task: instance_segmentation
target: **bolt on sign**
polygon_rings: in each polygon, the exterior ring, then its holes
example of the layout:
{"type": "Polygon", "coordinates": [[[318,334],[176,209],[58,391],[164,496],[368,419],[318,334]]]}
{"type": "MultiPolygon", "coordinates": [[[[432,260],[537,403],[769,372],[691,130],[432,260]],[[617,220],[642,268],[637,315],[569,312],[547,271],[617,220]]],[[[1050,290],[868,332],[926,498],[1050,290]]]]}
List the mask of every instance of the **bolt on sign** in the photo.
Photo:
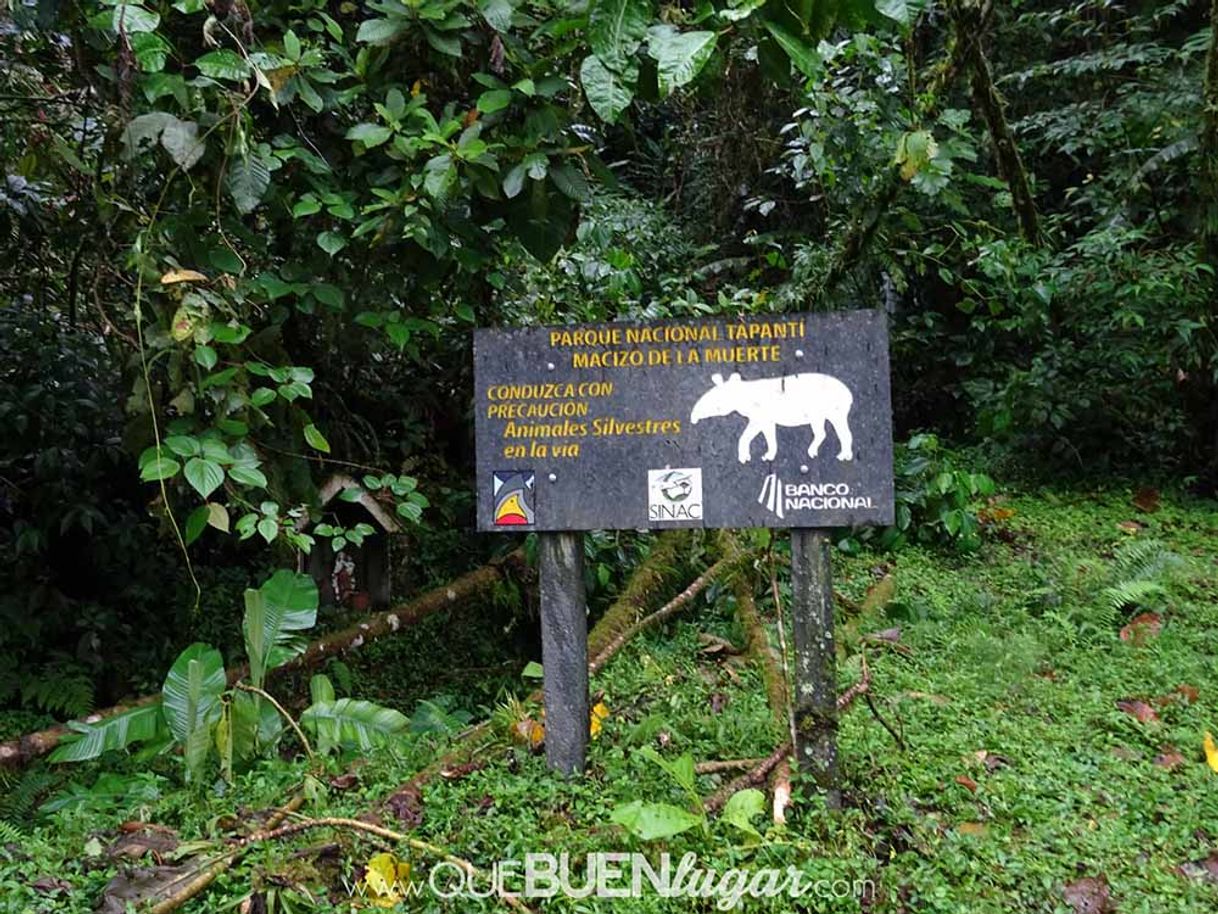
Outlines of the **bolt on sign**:
{"type": "Polygon", "coordinates": [[[887,322],[883,311],[815,313],[477,331],[474,338],[479,529],[491,532],[690,527],[783,527],[816,528],[892,523],[894,509],[887,322]]]}

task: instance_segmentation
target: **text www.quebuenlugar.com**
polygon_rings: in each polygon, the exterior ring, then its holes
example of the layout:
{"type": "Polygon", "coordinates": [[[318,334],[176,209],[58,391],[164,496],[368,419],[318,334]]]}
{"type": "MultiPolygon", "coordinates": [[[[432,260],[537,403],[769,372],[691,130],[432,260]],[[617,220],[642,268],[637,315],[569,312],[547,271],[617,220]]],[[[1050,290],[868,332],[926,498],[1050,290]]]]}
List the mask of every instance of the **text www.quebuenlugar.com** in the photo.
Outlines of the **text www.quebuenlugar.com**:
{"type": "MultiPolygon", "coordinates": [[[[456,863],[444,861],[431,867],[426,880],[415,879],[393,886],[394,893],[403,899],[428,894],[445,899],[460,898],[517,897],[525,901],[560,896],[571,898],[638,898],[650,893],[671,899],[678,897],[712,899],[719,910],[732,910],[745,898],[811,898],[828,900],[866,897],[874,893],[874,882],[864,879],[814,879],[794,867],[732,868],[722,871],[700,867],[696,853],[685,853],[675,864],[669,853],[661,853],[655,866],[641,853],[601,852],[584,855],[582,869],[573,870],[568,852],[527,854],[523,859],[498,860],[488,871],[471,874],[456,863]]],[[[353,897],[368,896],[368,888],[362,882],[347,887],[353,897]]]]}

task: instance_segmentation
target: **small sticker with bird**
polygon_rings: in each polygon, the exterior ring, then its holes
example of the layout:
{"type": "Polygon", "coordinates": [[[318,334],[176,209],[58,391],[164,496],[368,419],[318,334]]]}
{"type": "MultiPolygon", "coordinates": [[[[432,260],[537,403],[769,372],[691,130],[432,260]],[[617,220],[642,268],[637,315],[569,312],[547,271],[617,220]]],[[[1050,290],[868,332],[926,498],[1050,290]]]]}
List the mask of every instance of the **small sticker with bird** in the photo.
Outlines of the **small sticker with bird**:
{"type": "Polygon", "coordinates": [[[510,471],[494,471],[493,476],[493,503],[494,507],[493,522],[495,526],[528,526],[535,523],[535,473],[531,470],[512,470],[510,471]]]}

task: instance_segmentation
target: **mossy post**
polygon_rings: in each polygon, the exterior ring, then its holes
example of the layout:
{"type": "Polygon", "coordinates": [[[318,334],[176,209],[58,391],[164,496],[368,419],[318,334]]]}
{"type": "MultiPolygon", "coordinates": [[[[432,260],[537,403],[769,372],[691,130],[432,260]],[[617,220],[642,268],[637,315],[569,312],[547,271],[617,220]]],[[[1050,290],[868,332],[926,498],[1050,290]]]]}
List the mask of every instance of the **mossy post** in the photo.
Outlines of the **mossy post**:
{"type": "Polygon", "coordinates": [[[826,530],[796,528],[791,531],[792,563],[792,621],[795,655],[795,756],[798,767],[812,778],[825,793],[827,807],[835,810],[841,807],[837,752],[836,670],[833,626],[833,604],[829,538],[826,530]]]}
{"type": "Polygon", "coordinates": [[[550,769],[566,776],[580,775],[584,772],[589,731],[589,684],[587,642],[586,598],[583,570],[583,533],[558,532],[538,534],[539,579],[544,681],[545,741],[547,763],[550,769]]]}

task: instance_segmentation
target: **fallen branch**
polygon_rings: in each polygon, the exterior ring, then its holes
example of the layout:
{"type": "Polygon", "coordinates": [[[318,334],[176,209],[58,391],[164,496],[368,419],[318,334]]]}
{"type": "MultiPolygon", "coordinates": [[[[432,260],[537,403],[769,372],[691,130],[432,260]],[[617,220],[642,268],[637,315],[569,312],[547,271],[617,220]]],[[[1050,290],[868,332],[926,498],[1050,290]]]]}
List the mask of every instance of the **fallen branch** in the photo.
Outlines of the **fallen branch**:
{"type": "Polygon", "coordinates": [[[743,759],[715,760],[697,763],[694,770],[698,774],[714,774],[729,771],[752,768],[763,762],[763,758],[747,758],[743,759]]]}
{"type": "Polygon", "coordinates": [[[772,770],[789,756],[792,750],[791,741],[786,741],[759,764],[722,787],[706,799],[702,805],[709,814],[721,810],[731,796],[741,790],[757,786],[763,782],[772,770]]]}
{"type": "MultiPolygon", "coordinates": [[[[467,860],[456,856],[435,845],[390,829],[360,820],[337,817],[314,819],[306,818],[284,825],[277,822],[260,831],[234,841],[219,858],[214,859],[196,873],[194,878],[181,889],[151,908],[147,914],[170,914],[205,890],[218,876],[232,867],[250,847],[256,844],[280,839],[321,827],[344,828],[362,832],[409,846],[418,851],[438,858],[460,869],[472,878],[487,878],[487,874],[467,860]]],[[[529,908],[515,896],[505,894],[495,896],[517,911],[530,912],[529,908]]]]}
{"type": "Polygon", "coordinates": [[[635,569],[625,586],[591,631],[588,640],[588,656],[597,656],[609,642],[638,621],[656,594],[670,582],[680,565],[678,558],[680,551],[690,542],[686,531],[669,531],[657,536],[651,550],[635,569]]]}
{"type": "MultiPolygon", "coordinates": [[[[208,861],[193,873],[193,878],[174,893],[158,902],[149,909],[148,914],[169,914],[203,892],[222,874],[230,869],[240,857],[241,846],[228,849],[221,855],[208,861]]],[[[299,810],[305,799],[301,793],[287,803],[275,810],[269,818],[263,832],[268,832],[279,827],[288,816],[299,810]]]]}
{"type": "MultiPolygon", "coordinates": [[[[329,658],[410,626],[437,612],[486,593],[509,573],[519,573],[525,566],[524,554],[518,550],[499,560],[470,572],[447,585],[432,590],[410,601],[341,631],[329,634],[310,644],[302,654],[280,667],[268,672],[269,677],[288,671],[311,668],[329,658]]],[[[73,732],[68,724],[59,724],[0,744],[0,769],[17,768],[51,752],[65,736],[73,732]]],[[[160,699],[160,694],[153,694],[82,717],[79,723],[92,724],[126,711],[148,705],[160,699]]],[[[248,666],[242,665],[227,672],[228,684],[233,685],[248,675],[248,666]]]]}
{"type": "MultiPolygon", "coordinates": [[[[489,875],[469,861],[454,855],[438,846],[393,830],[357,819],[337,817],[314,818],[305,818],[241,840],[241,847],[246,847],[253,843],[275,840],[320,827],[344,828],[367,833],[395,842],[404,844],[422,853],[436,857],[460,869],[472,878],[488,879],[489,875]]],[[[496,894],[496,898],[516,910],[524,912],[532,912],[515,894],[496,894]]]]}
{"type": "MultiPolygon", "coordinates": [[[[788,739],[753,768],[722,787],[705,800],[703,806],[708,813],[719,811],[733,794],[743,789],[757,786],[764,782],[771,772],[787,760],[792,750],[793,743],[788,739]]],[[[862,678],[839,695],[836,700],[836,708],[839,713],[847,709],[859,695],[865,694],[869,690],[871,681],[869,668],[864,665],[862,678]]]]}
{"type": "Polygon", "coordinates": [[[786,825],[786,809],[791,799],[791,770],[789,760],[784,759],[774,770],[771,782],[772,804],[772,820],[776,825],[786,825]]]}
{"type": "Polygon", "coordinates": [[[676,597],[660,609],[636,622],[614,637],[594,656],[589,665],[590,674],[595,674],[627,643],[641,632],[658,624],[673,616],[702,591],[732,563],[722,558],[709,568],[676,597]]]}

